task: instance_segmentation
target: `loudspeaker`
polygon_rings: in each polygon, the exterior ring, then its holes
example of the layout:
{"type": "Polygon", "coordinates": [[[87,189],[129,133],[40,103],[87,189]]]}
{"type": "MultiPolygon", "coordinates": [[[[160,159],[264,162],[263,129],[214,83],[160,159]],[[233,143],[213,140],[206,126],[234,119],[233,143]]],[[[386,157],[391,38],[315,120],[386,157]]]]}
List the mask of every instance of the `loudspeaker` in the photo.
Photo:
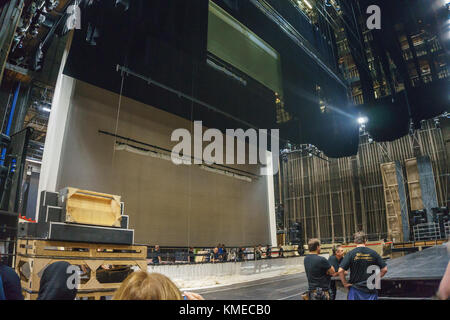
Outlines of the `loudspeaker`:
{"type": "Polygon", "coordinates": [[[47,221],[48,207],[58,207],[58,193],[56,192],[42,191],[41,194],[40,198],[39,213],[38,221],[41,222],[45,222],[47,221]]]}
{"type": "Polygon", "coordinates": [[[422,209],[424,210],[416,210],[411,212],[410,221],[410,227],[412,227],[418,224],[426,223],[428,222],[427,217],[427,213],[426,209],[422,209]]]}
{"type": "Polygon", "coordinates": [[[450,236],[446,234],[445,224],[450,221],[450,217],[448,208],[444,207],[439,207],[441,208],[432,208],[432,212],[433,222],[437,223],[439,226],[441,237],[441,238],[445,238],[450,236]]]}
{"type": "Polygon", "coordinates": [[[291,226],[289,230],[289,242],[295,245],[303,246],[303,239],[302,228],[302,224],[298,222],[294,222],[291,226]]]}

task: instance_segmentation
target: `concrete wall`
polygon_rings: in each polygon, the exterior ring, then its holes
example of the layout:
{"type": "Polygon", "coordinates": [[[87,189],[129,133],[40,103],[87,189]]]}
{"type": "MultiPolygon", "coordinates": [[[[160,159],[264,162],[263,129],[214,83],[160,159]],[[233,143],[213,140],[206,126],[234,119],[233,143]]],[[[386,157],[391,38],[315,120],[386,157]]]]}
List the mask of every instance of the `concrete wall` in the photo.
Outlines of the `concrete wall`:
{"type": "MultiPolygon", "coordinates": [[[[125,203],[125,214],[130,215],[130,228],[136,229],[135,238],[136,243],[155,244],[166,246],[213,246],[219,242],[231,246],[237,246],[262,243],[271,243],[272,238],[269,223],[268,186],[266,177],[253,178],[250,182],[203,170],[196,166],[177,166],[169,161],[122,151],[114,151],[114,137],[101,134],[97,130],[115,132],[119,98],[116,94],[62,75],[62,85],[71,83],[71,88],[65,88],[64,96],[68,98],[68,109],[59,165],[46,166],[48,181],[56,180],[53,189],[58,190],[67,186],[120,195],[125,203]]],[[[171,150],[175,143],[170,141],[171,132],[177,128],[191,128],[191,122],[163,111],[130,99],[122,97],[117,134],[171,150]]],[[[239,166],[243,170],[256,172],[260,169],[256,166],[239,166]]],[[[53,125],[61,128],[64,124],[62,114],[60,123],[54,120],[53,125]]],[[[53,148],[57,154],[58,148],[46,144],[46,150],[49,154],[53,148]]],[[[41,189],[52,190],[52,184],[42,184],[41,189]]],[[[54,109],[63,107],[59,105],[54,109]]]]}

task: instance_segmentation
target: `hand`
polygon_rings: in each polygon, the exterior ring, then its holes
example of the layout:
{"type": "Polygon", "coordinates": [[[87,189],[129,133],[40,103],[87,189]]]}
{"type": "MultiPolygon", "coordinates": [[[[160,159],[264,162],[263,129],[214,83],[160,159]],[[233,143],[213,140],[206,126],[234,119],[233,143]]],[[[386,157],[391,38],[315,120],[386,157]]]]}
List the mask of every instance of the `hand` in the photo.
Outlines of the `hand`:
{"type": "Polygon", "coordinates": [[[201,295],[191,292],[184,292],[183,295],[189,300],[205,300],[201,295]]]}
{"type": "Polygon", "coordinates": [[[346,284],[343,284],[345,288],[348,288],[352,286],[352,284],[348,283],[344,283],[346,284]]]}

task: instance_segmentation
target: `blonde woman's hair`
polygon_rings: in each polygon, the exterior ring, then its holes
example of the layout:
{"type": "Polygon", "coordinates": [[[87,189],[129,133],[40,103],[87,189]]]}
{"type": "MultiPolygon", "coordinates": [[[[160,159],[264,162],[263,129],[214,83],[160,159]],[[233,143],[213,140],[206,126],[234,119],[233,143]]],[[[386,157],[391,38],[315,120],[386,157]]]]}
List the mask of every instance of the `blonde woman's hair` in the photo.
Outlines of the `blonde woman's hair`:
{"type": "Polygon", "coordinates": [[[113,300],[182,300],[182,294],[174,283],[167,277],[158,273],[150,273],[143,271],[135,271],[127,277],[113,296],[113,300]]]}

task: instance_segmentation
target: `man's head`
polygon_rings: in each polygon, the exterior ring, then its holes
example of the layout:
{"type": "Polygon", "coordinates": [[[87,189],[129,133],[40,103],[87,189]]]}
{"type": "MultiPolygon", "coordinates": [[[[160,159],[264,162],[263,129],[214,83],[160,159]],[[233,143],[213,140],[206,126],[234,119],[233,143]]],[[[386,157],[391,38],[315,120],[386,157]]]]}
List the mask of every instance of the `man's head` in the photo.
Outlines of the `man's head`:
{"type": "Polygon", "coordinates": [[[308,248],[310,252],[311,253],[315,253],[319,254],[320,252],[320,240],[318,239],[313,238],[308,241],[308,248]]]}
{"type": "Polygon", "coordinates": [[[218,253],[218,249],[216,246],[213,251],[214,253],[218,253]]]}
{"type": "Polygon", "coordinates": [[[365,244],[367,240],[367,237],[365,233],[361,231],[360,232],[356,232],[354,235],[354,241],[357,245],[360,244],[365,244]]]}
{"type": "Polygon", "coordinates": [[[159,245],[155,245],[155,251],[159,251],[160,248],[159,245]]]}
{"type": "Polygon", "coordinates": [[[344,249],[343,251],[342,245],[341,247],[340,245],[336,247],[336,249],[335,254],[338,259],[342,258],[344,254],[344,249]]]}

